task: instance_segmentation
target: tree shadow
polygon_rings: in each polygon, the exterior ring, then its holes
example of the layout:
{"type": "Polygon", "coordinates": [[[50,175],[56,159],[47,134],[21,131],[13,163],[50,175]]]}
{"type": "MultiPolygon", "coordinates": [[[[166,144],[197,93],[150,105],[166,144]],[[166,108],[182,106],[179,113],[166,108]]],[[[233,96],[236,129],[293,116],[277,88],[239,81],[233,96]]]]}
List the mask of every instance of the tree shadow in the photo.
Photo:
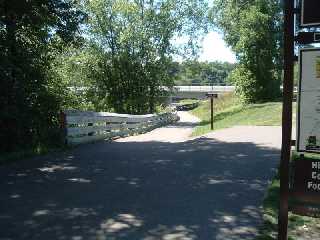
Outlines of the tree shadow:
{"type": "Polygon", "coordinates": [[[180,143],[148,142],[101,142],[81,146],[67,153],[47,156],[0,167],[0,239],[60,239],[82,240],[87,239],[111,240],[116,239],[141,239],[145,240],[190,239],[253,239],[257,234],[258,227],[261,223],[261,205],[265,190],[276,169],[280,152],[276,149],[261,147],[249,142],[243,143],[226,143],[204,137],[180,143]]]}

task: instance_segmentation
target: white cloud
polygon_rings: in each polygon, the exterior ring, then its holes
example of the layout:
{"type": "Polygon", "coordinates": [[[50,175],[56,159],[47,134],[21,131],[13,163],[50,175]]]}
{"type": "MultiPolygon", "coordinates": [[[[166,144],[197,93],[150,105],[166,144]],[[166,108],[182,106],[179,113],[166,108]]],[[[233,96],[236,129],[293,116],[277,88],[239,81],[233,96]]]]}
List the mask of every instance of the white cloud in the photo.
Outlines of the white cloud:
{"type": "Polygon", "coordinates": [[[226,46],[226,44],[219,33],[215,32],[209,32],[205,37],[202,44],[202,52],[199,57],[199,61],[220,61],[224,62],[224,61],[233,63],[237,62],[234,54],[229,47],[226,46]]]}

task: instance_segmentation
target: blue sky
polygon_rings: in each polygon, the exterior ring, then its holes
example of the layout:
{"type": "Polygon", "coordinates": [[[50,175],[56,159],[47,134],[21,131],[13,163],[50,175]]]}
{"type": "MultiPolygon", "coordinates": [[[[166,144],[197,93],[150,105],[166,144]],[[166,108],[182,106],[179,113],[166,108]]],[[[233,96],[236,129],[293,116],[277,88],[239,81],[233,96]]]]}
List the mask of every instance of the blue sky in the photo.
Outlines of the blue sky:
{"type": "Polygon", "coordinates": [[[200,54],[199,61],[225,61],[233,63],[237,62],[234,54],[231,50],[225,43],[223,39],[222,35],[216,32],[209,32],[205,37],[203,41],[202,48],[202,53],[200,54]]]}

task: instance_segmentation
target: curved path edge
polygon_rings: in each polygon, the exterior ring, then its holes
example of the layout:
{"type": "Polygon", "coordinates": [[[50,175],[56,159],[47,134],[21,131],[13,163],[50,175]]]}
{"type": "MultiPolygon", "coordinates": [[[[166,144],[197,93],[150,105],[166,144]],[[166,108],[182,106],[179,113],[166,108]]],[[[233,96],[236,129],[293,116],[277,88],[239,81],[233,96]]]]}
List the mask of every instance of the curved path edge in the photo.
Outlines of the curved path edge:
{"type": "Polygon", "coordinates": [[[63,154],[59,153],[53,155],[20,161],[0,168],[0,240],[31,239],[35,240],[52,239],[91,240],[95,239],[100,240],[126,239],[131,240],[226,240],[248,240],[254,239],[262,222],[261,209],[262,202],[268,183],[275,173],[279,160],[280,127],[237,127],[217,131],[198,138],[189,137],[198,120],[186,113],[179,113],[181,121],[175,124],[142,135],[130,137],[112,142],[101,142],[81,146],[63,154]]]}

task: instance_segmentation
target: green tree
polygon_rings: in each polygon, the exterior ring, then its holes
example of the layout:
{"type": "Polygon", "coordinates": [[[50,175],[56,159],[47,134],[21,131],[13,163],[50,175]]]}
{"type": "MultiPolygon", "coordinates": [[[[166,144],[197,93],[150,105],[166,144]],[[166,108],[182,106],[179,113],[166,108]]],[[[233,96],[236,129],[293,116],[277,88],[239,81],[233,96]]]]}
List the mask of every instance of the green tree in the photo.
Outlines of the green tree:
{"type": "Polygon", "coordinates": [[[236,86],[236,91],[244,102],[255,102],[271,100],[279,96],[282,68],[282,50],[281,19],[282,21],[280,1],[278,0],[215,0],[212,13],[212,17],[216,25],[223,32],[225,40],[229,46],[231,46],[237,57],[239,64],[229,78],[236,86]]]}
{"type": "Polygon", "coordinates": [[[83,4],[90,17],[88,29],[88,34],[103,56],[100,63],[104,73],[102,78],[97,79],[97,85],[102,92],[100,96],[106,96],[107,103],[114,108],[116,112],[139,113],[154,112],[156,106],[161,100],[165,93],[164,85],[170,89],[173,85],[173,79],[169,69],[172,64],[172,55],[181,55],[194,56],[197,51],[199,36],[206,30],[207,20],[207,4],[203,1],[190,0],[186,1],[182,0],[136,0],[132,1],[116,0],[91,0],[83,4]],[[188,39],[188,48],[178,48],[173,44],[173,40],[182,36],[188,39]]]}
{"type": "Polygon", "coordinates": [[[232,70],[234,69],[235,65],[227,62],[199,62],[194,60],[192,61],[186,61],[181,63],[177,63],[176,71],[174,72],[175,76],[175,84],[178,85],[229,85],[227,78],[232,70]]]}
{"type": "Polygon", "coordinates": [[[54,34],[61,39],[61,43],[70,42],[75,39],[79,24],[85,17],[75,6],[72,1],[60,0],[0,0],[0,86],[0,138],[2,143],[0,146],[0,151],[10,151],[24,147],[31,147],[36,145],[41,141],[45,139],[49,139],[48,135],[54,127],[56,123],[56,117],[61,100],[58,93],[60,88],[59,83],[50,75],[50,61],[52,56],[51,52],[59,46],[54,44],[52,41],[54,34]]]}
{"type": "Polygon", "coordinates": [[[103,56],[99,50],[95,46],[88,43],[84,43],[80,46],[70,45],[64,47],[63,50],[56,55],[51,63],[52,74],[57,81],[63,86],[60,92],[62,95],[63,102],[61,108],[64,109],[74,109],[86,111],[86,110],[99,111],[113,110],[106,104],[106,91],[103,96],[98,95],[104,92],[100,90],[104,87],[96,84],[103,80],[104,75],[103,70],[101,67],[101,63],[103,59],[103,56]]]}

